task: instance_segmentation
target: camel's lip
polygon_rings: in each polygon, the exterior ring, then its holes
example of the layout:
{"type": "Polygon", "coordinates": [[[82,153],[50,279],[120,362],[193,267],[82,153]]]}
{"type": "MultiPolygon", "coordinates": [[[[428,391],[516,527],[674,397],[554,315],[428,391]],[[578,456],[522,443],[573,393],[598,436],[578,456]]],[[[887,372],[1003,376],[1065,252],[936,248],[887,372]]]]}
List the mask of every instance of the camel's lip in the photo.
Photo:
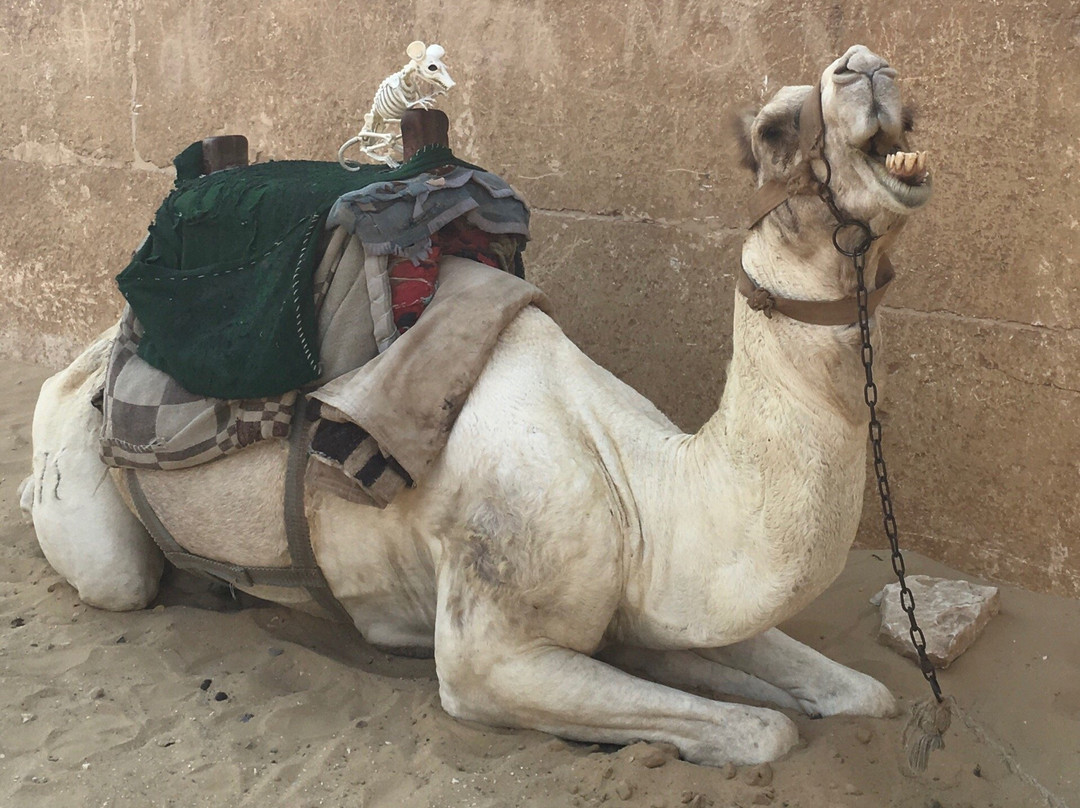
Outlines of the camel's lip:
{"type": "Polygon", "coordinates": [[[898,203],[908,208],[915,208],[927,203],[932,191],[932,179],[929,169],[908,172],[891,170],[887,163],[891,163],[894,155],[899,156],[906,154],[900,139],[880,130],[861,144],[854,145],[854,149],[866,160],[879,183],[898,203]]]}
{"type": "MultiPolygon", "coordinates": [[[[908,208],[918,208],[928,201],[932,193],[933,179],[929,169],[921,177],[913,177],[903,178],[895,175],[887,169],[885,163],[887,155],[880,155],[863,152],[864,158],[871,168],[880,185],[898,202],[908,208]]],[[[890,154],[900,153],[899,148],[895,148],[890,154]]]]}

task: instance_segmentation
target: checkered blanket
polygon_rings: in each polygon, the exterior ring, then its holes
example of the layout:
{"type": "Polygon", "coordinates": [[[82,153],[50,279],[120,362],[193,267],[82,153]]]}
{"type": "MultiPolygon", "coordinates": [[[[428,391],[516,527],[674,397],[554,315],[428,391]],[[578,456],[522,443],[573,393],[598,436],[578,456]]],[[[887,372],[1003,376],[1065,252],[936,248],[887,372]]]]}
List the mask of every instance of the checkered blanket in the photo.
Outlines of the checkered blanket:
{"type": "Polygon", "coordinates": [[[101,443],[101,456],[106,465],[140,469],[169,470],[189,467],[212,461],[261,440],[287,437],[297,394],[291,391],[275,398],[234,400],[215,399],[189,393],[170,376],[145,362],[137,353],[141,329],[129,306],[124,312],[110,358],[103,399],[104,422],[101,443]]]}

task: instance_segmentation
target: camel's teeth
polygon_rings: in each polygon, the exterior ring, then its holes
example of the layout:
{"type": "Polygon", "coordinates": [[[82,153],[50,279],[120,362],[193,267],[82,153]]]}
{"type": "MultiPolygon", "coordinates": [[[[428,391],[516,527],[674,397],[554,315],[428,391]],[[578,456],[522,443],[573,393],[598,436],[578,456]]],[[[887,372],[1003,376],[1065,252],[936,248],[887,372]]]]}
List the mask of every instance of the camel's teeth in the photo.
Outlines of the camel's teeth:
{"type": "Polygon", "coordinates": [[[929,176],[929,156],[927,152],[902,152],[898,151],[885,156],[884,165],[887,171],[893,176],[910,184],[923,184],[929,176]]]}

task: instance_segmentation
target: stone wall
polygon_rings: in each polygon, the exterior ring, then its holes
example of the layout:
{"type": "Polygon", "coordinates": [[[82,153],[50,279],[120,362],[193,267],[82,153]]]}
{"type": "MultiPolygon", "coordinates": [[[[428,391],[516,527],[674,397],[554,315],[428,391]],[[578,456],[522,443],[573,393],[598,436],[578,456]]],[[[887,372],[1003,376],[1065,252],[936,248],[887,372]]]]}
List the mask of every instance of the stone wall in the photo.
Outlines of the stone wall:
{"type": "MultiPolygon", "coordinates": [[[[508,177],[533,203],[535,239],[526,254],[530,277],[551,294],[566,332],[596,359],[654,400],[686,429],[701,425],[720,395],[729,340],[733,279],[751,178],[738,166],[727,120],[739,108],[758,103],[786,83],[809,83],[830,60],[857,41],[871,46],[901,70],[906,94],[922,109],[915,142],[934,156],[937,195],[930,211],[913,221],[894,259],[900,274],[885,312],[888,346],[879,370],[884,382],[886,439],[903,542],[944,561],[988,577],[1080,597],[1080,429],[1074,416],[1080,390],[1079,230],[1080,226],[1080,22],[1072,0],[997,2],[784,2],[780,0],[533,0],[399,0],[384,4],[313,0],[30,0],[0,9],[0,189],[0,271],[8,282],[0,307],[0,354],[57,366],[119,312],[112,277],[128,259],[171,180],[170,159],[192,140],[215,134],[246,133],[255,158],[332,159],[338,145],[355,130],[380,79],[404,63],[404,46],[415,37],[444,44],[458,86],[446,102],[456,152],[508,177]]],[[[868,499],[860,541],[881,546],[875,501],[868,499]]]]}

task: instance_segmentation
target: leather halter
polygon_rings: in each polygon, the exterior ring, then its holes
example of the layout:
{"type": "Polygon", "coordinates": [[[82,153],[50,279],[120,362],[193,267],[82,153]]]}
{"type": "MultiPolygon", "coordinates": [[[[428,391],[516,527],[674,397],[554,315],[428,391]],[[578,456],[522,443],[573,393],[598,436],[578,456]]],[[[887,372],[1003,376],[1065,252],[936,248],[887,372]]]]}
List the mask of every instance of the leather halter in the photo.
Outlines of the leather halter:
{"type": "MultiPolygon", "coordinates": [[[[800,111],[799,126],[800,148],[804,157],[804,171],[787,180],[772,179],[758,188],[749,204],[751,220],[748,229],[752,229],[774,210],[795,195],[824,195],[821,191],[822,182],[814,175],[811,163],[814,158],[823,159],[824,139],[824,127],[819,80],[804,101],[800,111]]],[[[855,296],[829,301],[796,300],[779,297],[760,287],[740,265],[737,277],[737,289],[747,300],[752,309],[763,312],[770,319],[775,311],[803,323],[828,326],[852,325],[858,322],[858,304],[855,296]]],[[[882,255],[879,260],[874,292],[868,296],[868,312],[872,316],[884,297],[894,276],[893,266],[886,256],[882,255]]],[[[833,215],[839,215],[837,211],[830,205],[833,215]]]]}
{"type": "Polygon", "coordinates": [[[748,229],[752,229],[767,215],[794,195],[816,194],[819,182],[814,175],[811,163],[813,158],[822,156],[824,145],[824,127],[819,79],[815,84],[802,105],[799,117],[799,129],[800,149],[804,157],[805,172],[787,180],[771,179],[757,189],[750,203],[751,220],[748,229]]]}
{"type": "MultiPolygon", "coordinates": [[[[763,312],[767,318],[772,318],[774,312],[807,324],[829,326],[852,325],[859,322],[857,297],[853,296],[835,300],[823,301],[798,300],[778,297],[757,285],[740,264],[736,280],[737,291],[745,297],[751,309],[763,312]]],[[[883,299],[894,276],[894,270],[888,258],[882,255],[879,261],[874,291],[869,294],[867,302],[868,315],[872,316],[883,299]]]]}

